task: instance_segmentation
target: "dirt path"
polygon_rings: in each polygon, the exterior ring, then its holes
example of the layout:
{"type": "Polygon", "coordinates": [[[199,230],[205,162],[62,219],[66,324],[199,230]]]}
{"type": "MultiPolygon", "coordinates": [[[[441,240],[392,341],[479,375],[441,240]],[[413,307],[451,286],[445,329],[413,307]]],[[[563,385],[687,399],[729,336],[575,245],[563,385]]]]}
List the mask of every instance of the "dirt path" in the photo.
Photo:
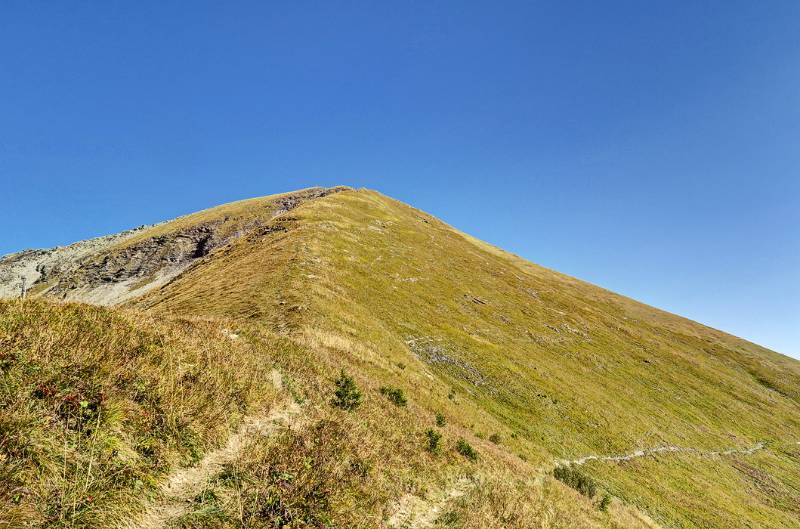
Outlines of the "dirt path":
{"type": "Polygon", "coordinates": [[[386,523],[386,527],[390,529],[423,529],[431,527],[448,503],[464,495],[473,486],[473,482],[465,477],[457,480],[450,487],[431,498],[426,499],[410,494],[405,495],[398,501],[393,514],[386,523]]]}
{"type": "MultiPolygon", "coordinates": [[[[448,488],[428,499],[410,494],[403,496],[397,503],[392,515],[386,523],[387,529],[424,529],[432,527],[436,520],[442,513],[447,504],[464,495],[475,484],[467,478],[461,478],[448,488]]],[[[667,453],[689,453],[704,457],[739,455],[749,455],[766,448],[765,443],[760,442],[748,448],[713,451],[667,445],[648,449],[638,450],[627,454],[615,455],[587,455],[573,460],[556,460],[553,465],[541,468],[540,473],[545,474],[552,470],[552,466],[569,465],[579,466],[592,461],[621,462],[653,455],[667,453]]]]}
{"type": "Polygon", "coordinates": [[[601,461],[620,462],[662,453],[690,453],[704,457],[738,455],[749,455],[765,448],[765,443],[759,442],[751,447],[742,449],[730,449],[722,451],[709,451],[692,448],[673,446],[670,445],[634,451],[628,454],[616,455],[589,455],[571,460],[558,460],[555,462],[556,466],[563,465],[572,465],[579,466],[591,461],[601,461]]]}
{"type": "MultiPolygon", "coordinates": [[[[149,504],[141,516],[120,525],[118,529],[162,529],[170,521],[188,512],[190,500],[202,492],[212,477],[222,470],[222,466],[235,460],[248,438],[258,435],[268,436],[277,431],[295,424],[301,411],[299,406],[293,401],[286,401],[279,404],[265,416],[247,418],[237,432],[231,435],[225,445],[205,455],[196,466],[175,470],[162,485],[160,498],[149,504]]],[[[274,371],[272,375],[273,382],[279,390],[282,385],[280,374],[274,371]]]]}

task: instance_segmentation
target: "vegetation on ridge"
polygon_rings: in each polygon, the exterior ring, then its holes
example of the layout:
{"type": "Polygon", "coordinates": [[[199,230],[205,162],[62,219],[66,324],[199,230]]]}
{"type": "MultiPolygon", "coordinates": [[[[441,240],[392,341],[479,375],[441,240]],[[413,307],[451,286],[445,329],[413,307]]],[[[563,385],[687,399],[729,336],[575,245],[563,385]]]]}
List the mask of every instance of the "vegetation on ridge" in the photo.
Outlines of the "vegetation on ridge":
{"type": "Polygon", "coordinates": [[[144,489],[156,504],[163,493],[156,488],[178,467],[196,461],[282,398],[303,403],[296,423],[267,435],[251,431],[200,493],[183,501],[187,511],[169,522],[171,527],[446,527],[450,528],[607,527],[792,527],[800,515],[800,438],[800,369],[797,363],[757,346],[534,265],[471,238],[425,214],[370,191],[345,191],[307,202],[274,219],[259,233],[232,242],[170,283],[134,301],[124,311],[34,302],[0,304],[0,367],[7,388],[0,414],[0,471],[14,483],[0,491],[0,512],[12,512],[18,522],[32,515],[41,525],[107,527],[103,523],[144,508],[133,499],[144,489]],[[92,477],[103,475],[120,460],[115,454],[100,463],[96,430],[126,449],[144,480],[122,481],[106,495],[81,504],[90,460],[92,477]],[[556,463],[589,455],[618,456],[661,446],[688,450],[655,452],[618,461],[589,460],[566,476],[556,463]],[[148,422],[120,422],[140,411],[133,375],[155,382],[146,386],[148,422]],[[63,396],[37,397],[37,385],[49,379],[69,389],[63,396]],[[155,457],[139,454],[140,437],[156,434],[155,457]],[[604,495],[594,500],[569,486],[587,482],[604,495]],[[765,440],[767,450],[722,454],[726,449],[747,447],[765,440]],[[18,432],[31,430],[42,441],[26,445],[18,432]],[[273,367],[283,374],[282,391],[270,382],[273,367]],[[401,395],[405,406],[386,405],[385,395],[401,395]],[[78,423],[89,434],[74,435],[78,423]]]}
{"type": "Polygon", "coordinates": [[[665,445],[712,451],[748,447],[772,439],[774,449],[746,456],[706,457],[687,452],[634,459],[624,465],[591,461],[582,469],[617,496],[639,506],[668,525],[735,527],[752,518],[763,527],[792,526],[800,488],[797,466],[800,397],[793,388],[800,387],[800,366],[797,362],[747,342],[537,266],[460,233],[432,217],[373,192],[346,192],[310,203],[296,211],[300,244],[295,270],[304,295],[296,300],[304,313],[297,326],[306,335],[341,350],[350,349],[365,376],[414,388],[413,400],[434,410],[443,410],[462,427],[470,429],[483,454],[488,445],[478,438],[494,433],[505,439],[502,449],[522,455],[536,467],[591,454],[620,455],[665,445]],[[694,502],[682,465],[694,459],[696,471],[690,480],[714,485],[713,501],[694,502]],[[765,474],[774,487],[761,488],[755,472],[741,471],[743,460],[765,474]]]}

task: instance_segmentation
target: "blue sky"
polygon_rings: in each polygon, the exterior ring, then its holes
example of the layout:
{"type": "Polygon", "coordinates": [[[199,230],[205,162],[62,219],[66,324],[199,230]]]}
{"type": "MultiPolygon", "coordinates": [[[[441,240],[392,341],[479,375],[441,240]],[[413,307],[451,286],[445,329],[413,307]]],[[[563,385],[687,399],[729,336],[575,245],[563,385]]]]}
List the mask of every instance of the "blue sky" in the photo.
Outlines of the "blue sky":
{"type": "Polygon", "coordinates": [[[342,184],[374,188],[437,215],[457,227],[536,262],[798,357],[800,352],[800,2],[593,2],[461,2],[448,2],[2,2],[0,18],[0,253],[65,243],[171,217],[232,200],[310,186],[342,184]]]}

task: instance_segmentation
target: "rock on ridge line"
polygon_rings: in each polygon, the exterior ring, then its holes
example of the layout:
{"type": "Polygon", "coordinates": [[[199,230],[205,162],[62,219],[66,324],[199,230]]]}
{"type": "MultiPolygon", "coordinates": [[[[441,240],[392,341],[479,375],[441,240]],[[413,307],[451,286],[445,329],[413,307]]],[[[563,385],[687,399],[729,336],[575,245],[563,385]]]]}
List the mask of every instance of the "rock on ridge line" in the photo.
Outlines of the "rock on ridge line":
{"type": "Polygon", "coordinates": [[[114,305],[127,301],[168,283],[214,250],[255,231],[263,231],[269,222],[305,202],[347,189],[343,187],[330,188],[314,188],[277,196],[270,204],[270,214],[262,216],[255,215],[251,220],[234,230],[227,229],[228,216],[224,216],[135,241],[128,246],[124,242],[151,229],[191,215],[156,224],[143,226],[118,233],[77,242],[71,245],[46,249],[26,250],[0,257],[0,298],[17,298],[22,296],[23,285],[29,294],[67,301],[78,301],[101,305],[114,305]]]}

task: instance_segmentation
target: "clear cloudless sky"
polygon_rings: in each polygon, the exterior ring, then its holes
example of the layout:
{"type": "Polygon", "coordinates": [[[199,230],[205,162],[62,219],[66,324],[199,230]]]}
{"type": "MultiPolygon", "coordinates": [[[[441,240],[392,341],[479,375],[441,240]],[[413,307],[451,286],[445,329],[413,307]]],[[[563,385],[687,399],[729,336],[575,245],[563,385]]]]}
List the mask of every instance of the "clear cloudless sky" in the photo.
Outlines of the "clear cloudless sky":
{"type": "Polygon", "coordinates": [[[431,1],[385,2],[229,1],[52,2],[7,0],[0,3],[0,253],[62,244],[168,218],[232,200],[319,185],[343,184],[373,188],[427,211],[466,231],[536,262],[795,356],[800,356],[800,1],[783,1],[431,1]]]}

